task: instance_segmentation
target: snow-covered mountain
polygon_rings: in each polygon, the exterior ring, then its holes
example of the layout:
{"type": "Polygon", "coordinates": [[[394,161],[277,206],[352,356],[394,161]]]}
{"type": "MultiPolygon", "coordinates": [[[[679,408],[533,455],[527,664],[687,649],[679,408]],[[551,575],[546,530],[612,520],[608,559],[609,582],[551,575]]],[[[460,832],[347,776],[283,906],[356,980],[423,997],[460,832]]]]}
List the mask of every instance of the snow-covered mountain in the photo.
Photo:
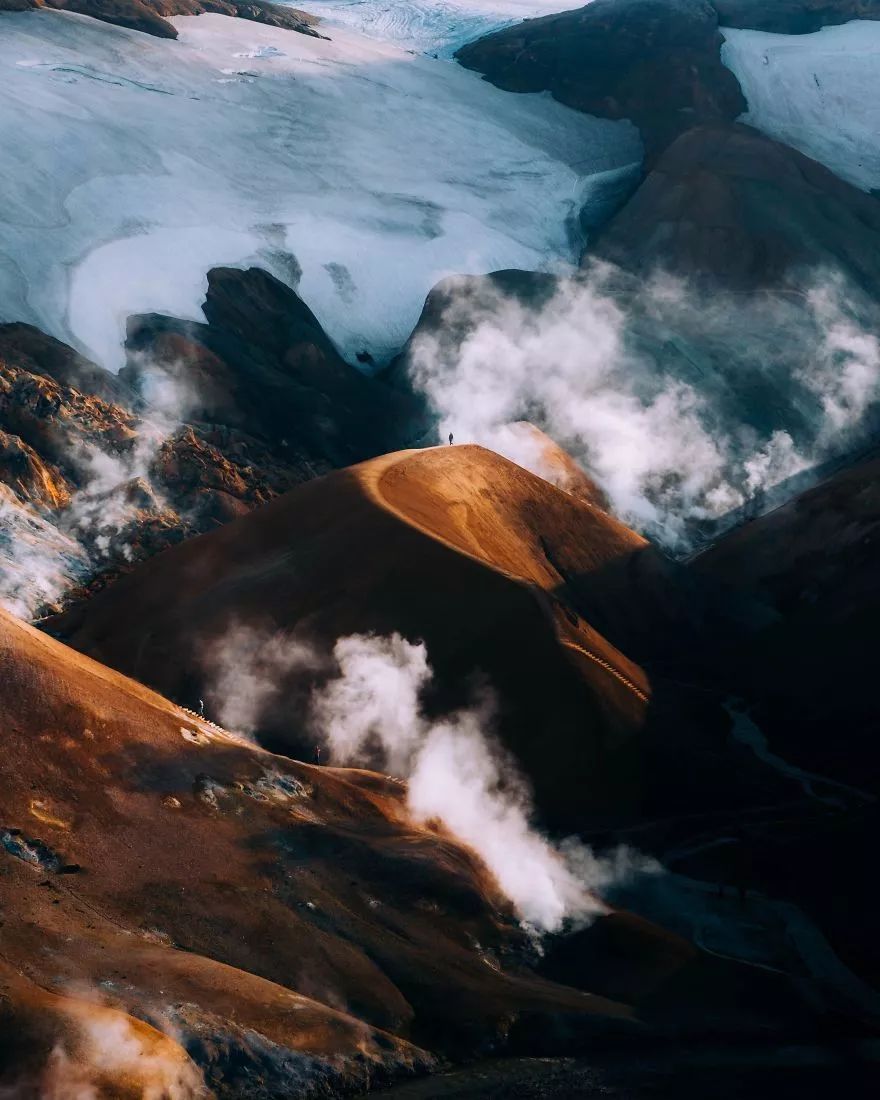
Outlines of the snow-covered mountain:
{"type": "Polygon", "coordinates": [[[156,39],[64,12],[5,14],[0,44],[2,191],[8,197],[0,214],[0,320],[26,321],[75,344],[109,368],[119,367],[125,319],[133,312],[161,311],[199,319],[208,268],[255,262],[297,288],[346,356],[366,349],[379,361],[408,337],[430,287],[450,272],[484,272],[505,267],[543,268],[578,259],[577,215],[596,184],[599,202],[608,172],[639,163],[640,141],[631,125],[591,119],[541,96],[509,96],[457,66],[414,55],[339,28],[330,41],[214,15],[176,19],[178,41],[156,39]]]}
{"type": "Polygon", "coordinates": [[[880,188],[880,22],[856,21],[805,35],[787,35],[748,30],[724,30],[725,42],[721,58],[738,78],[750,108],[742,120],[824,164],[836,174],[866,191],[880,188]]]}

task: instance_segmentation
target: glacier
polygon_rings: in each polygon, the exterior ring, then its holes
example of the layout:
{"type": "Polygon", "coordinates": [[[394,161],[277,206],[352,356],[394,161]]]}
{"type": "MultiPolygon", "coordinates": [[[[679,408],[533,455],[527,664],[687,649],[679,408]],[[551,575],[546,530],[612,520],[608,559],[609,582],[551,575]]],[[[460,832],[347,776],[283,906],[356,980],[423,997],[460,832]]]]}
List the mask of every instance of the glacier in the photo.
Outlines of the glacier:
{"type": "Polygon", "coordinates": [[[809,34],[795,36],[754,31],[723,29],[722,61],[737,76],[750,107],[740,119],[771,137],[792,146],[865,191],[880,189],[880,22],[856,21],[809,34]]]}
{"type": "Polygon", "coordinates": [[[125,319],[133,312],[160,311],[199,321],[209,267],[259,264],[297,289],[347,359],[367,350],[381,364],[410,335],[428,290],[450,272],[484,273],[498,268],[565,269],[576,261],[583,242],[579,212],[601,208],[619,176],[638,171],[643,150],[635,127],[581,115],[543,95],[515,95],[498,90],[455,64],[417,55],[339,27],[328,41],[218,15],[175,18],[178,41],[153,38],[74,14],[44,11],[4,15],[0,37],[0,138],[4,151],[0,166],[0,320],[31,322],[114,370],[122,364],[125,319]]]}
{"type": "Polygon", "coordinates": [[[324,18],[328,27],[346,26],[370,37],[396,44],[402,48],[449,58],[464,44],[491,32],[523,20],[583,7],[588,0],[284,0],[287,4],[324,18]]]}

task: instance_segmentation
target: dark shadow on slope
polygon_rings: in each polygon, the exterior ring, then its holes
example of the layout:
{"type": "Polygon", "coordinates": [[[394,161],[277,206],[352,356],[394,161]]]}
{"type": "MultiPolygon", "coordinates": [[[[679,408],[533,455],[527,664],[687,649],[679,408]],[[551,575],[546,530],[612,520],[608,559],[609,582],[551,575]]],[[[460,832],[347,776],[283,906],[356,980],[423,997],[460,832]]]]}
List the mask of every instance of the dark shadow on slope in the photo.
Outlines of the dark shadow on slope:
{"type": "Polygon", "coordinates": [[[192,419],[247,433],[271,448],[282,460],[302,455],[319,473],[399,448],[425,431],[417,401],[376,381],[343,360],[311,311],[293,290],[261,269],[213,268],[208,274],[208,291],[204,306],[206,325],[153,314],[129,318],[127,344],[128,364],[119,375],[137,389],[143,377],[160,369],[193,398],[192,419]]]}

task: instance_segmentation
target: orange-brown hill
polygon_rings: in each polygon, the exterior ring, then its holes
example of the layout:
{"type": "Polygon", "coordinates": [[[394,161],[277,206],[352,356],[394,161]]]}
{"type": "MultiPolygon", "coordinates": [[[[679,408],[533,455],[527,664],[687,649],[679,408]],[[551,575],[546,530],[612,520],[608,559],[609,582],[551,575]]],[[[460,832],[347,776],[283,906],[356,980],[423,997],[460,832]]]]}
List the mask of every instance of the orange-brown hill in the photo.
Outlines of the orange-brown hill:
{"type": "Polygon", "coordinates": [[[341,1095],[430,1065],[433,1056],[490,1050],[567,1049],[609,1034],[638,1039],[637,1019],[664,1029],[769,1026],[794,1007],[783,983],[704,954],[680,937],[618,911],[601,918],[572,942],[566,988],[533,973],[534,950],[481,862],[437,827],[414,824],[406,809],[404,786],[372,772],[314,767],[272,755],[189,714],[162,697],[0,611],[0,912],[4,924],[0,960],[0,1089],[24,1097],[80,1095],[106,1100],[149,1096],[238,1098],[341,1095]]]}
{"type": "MultiPolygon", "coordinates": [[[[3,921],[0,997],[0,1087],[28,1073],[40,1080],[71,1067],[104,1096],[148,1095],[120,1084],[139,1073],[191,1077],[197,1070],[222,1096],[323,1095],[428,1062],[421,1045],[448,1051],[500,1040],[519,1016],[544,1024],[567,1019],[577,1027],[627,1026],[628,1006],[546,982],[528,971],[529,944],[484,868],[472,854],[435,828],[416,826],[407,814],[403,786],[374,773],[309,766],[278,758],[194,718],[159,696],[0,611],[0,911],[3,921]]],[[[648,967],[641,988],[645,995],[694,958],[694,950],[671,943],[658,976],[648,967]]],[[[148,1080],[158,1094],[182,1097],[159,1076],[148,1080]]]]}
{"type": "Polygon", "coordinates": [[[806,1021],[784,978],[706,954],[676,934],[614,909],[548,955],[554,981],[534,973],[535,949],[479,859],[437,826],[415,823],[407,811],[405,785],[374,772],[311,766],[273,755],[179,708],[164,698],[0,611],[0,1092],[25,1099],[75,1095],[101,1100],[143,1100],[144,1096],[246,1100],[268,1096],[332,1097],[429,1066],[435,1054],[578,1049],[610,1036],[637,1041],[647,1028],[667,1033],[774,1028],[806,1021]]]}
{"type": "MultiPolygon", "coordinates": [[[[197,538],[155,559],[57,624],[72,645],[190,705],[210,694],[212,671],[206,655],[233,626],[243,624],[286,637],[295,634],[329,651],[337,638],[355,633],[398,634],[425,642],[437,682],[429,704],[443,710],[467,704],[484,683],[498,698],[497,729],[534,784],[539,804],[551,823],[570,829],[597,820],[618,819],[683,797],[717,799],[702,766],[720,769],[729,788],[729,768],[720,765],[724,729],[703,721],[697,734],[678,701],[652,683],[636,659],[667,658],[698,637],[698,602],[679,583],[679,571],[639,536],[597,507],[576,499],[493,453],[474,445],[394,453],[304,485],[209,536],[197,538]],[[676,764],[677,750],[687,751],[688,768],[676,764]]],[[[303,723],[305,694],[313,684],[295,671],[257,726],[264,743],[310,759],[315,742],[303,723]]]]}

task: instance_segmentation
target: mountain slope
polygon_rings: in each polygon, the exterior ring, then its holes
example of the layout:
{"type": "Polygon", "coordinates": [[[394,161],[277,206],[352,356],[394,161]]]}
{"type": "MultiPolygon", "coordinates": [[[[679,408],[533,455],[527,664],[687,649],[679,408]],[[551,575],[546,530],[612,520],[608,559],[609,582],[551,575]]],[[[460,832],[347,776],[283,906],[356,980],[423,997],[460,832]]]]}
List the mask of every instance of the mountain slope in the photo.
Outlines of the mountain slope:
{"type": "Polygon", "coordinates": [[[693,561],[694,570],[734,588],[755,593],[778,613],[777,622],[749,642],[741,655],[748,684],[756,703],[758,719],[778,751],[808,767],[876,792],[880,790],[875,741],[876,707],[873,679],[875,625],[880,611],[876,582],[880,559],[880,459],[875,452],[829,477],[786,504],[734,530],[693,561]],[[828,730],[840,727],[841,733],[830,739],[828,730]]]}
{"type": "Polygon", "coordinates": [[[463,66],[482,72],[488,80],[505,90],[523,92],[548,91],[558,100],[580,111],[611,118],[628,118],[640,128],[650,159],[687,127],[710,120],[732,120],[747,106],[734,75],[721,64],[718,15],[708,0],[595,0],[578,10],[531,20],[493,33],[461,48],[455,55],[463,66]]]}
{"type": "MultiPolygon", "coordinates": [[[[222,1095],[252,1097],[255,1081],[269,1092],[298,1080],[303,1097],[428,1063],[425,1055],[388,1031],[447,1049],[460,1049],[504,1030],[518,1012],[626,1018],[629,1009],[542,981],[524,970],[527,943],[481,863],[441,832],[412,824],[400,785],[370,773],[311,767],[269,755],[185,713],[163,698],[0,612],[2,779],[0,802],[0,903],[4,916],[0,1014],[5,1020],[3,1071],[24,1070],[39,1044],[35,1030],[89,1067],[88,1032],[102,1012],[112,1018],[97,1050],[122,1047],[129,1028],[139,1031],[135,1046],[166,1041],[118,1015],[141,1018],[176,1036],[222,1095]]],[[[172,1063],[187,1065],[181,1051],[168,1050],[172,1063]]]]}
{"type": "Polygon", "coordinates": [[[817,272],[834,271],[875,298],[880,297],[880,201],[839,179],[819,163],[745,125],[715,125],[690,128],[664,152],[640,188],[604,229],[591,252],[644,276],[659,268],[701,282],[709,281],[743,290],[783,284],[801,289],[815,281],[817,272]]]}
{"type": "Polygon", "coordinates": [[[0,325],[0,483],[9,505],[0,509],[0,542],[5,566],[0,578],[0,598],[14,611],[31,618],[101,585],[136,562],[199,531],[208,530],[318,473],[386,451],[422,434],[424,416],[416,399],[389,388],[343,361],[314,317],[294,291],[260,269],[209,271],[204,325],[154,314],[130,319],[126,367],[116,377],[64,344],[25,324],[0,325]]]}
{"type": "MultiPolygon", "coordinates": [[[[683,781],[699,801],[702,753],[718,759],[727,723],[703,708],[696,723],[681,697],[661,686],[659,693],[630,655],[664,658],[669,665],[699,644],[701,606],[693,592],[677,586],[677,570],[639,536],[596,507],[583,503],[482,447],[456,446],[388,455],[305,485],[223,529],[163,554],[55,625],[73,645],[193,705],[211,691],[216,672],[211,653],[241,625],[290,642],[303,639],[327,654],[339,637],[370,632],[424,641],[436,680],[432,705],[441,712],[471,704],[487,686],[497,699],[496,728],[535,785],[539,804],[550,820],[568,829],[595,815],[627,815],[654,797],[667,803],[680,795],[683,781]],[[687,743],[693,770],[685,776],[669,761],[687,743]]],[[[268,743],[310,758],[315,744],[302,715],[316,673],[299,670],[283,675],[283,688],[262,713],[257,730],[268,743]]]]}
{"type": "Polygon", "coordinates": [[[774,889],[785,889],[819,919],[844,960],[876,987],[880,977],[873,881],[862,870],[873,858],[878,830],[880,782],[877,747],[876,626],[880,612],[877,584],[880,554],[880,460],[876,450],[826,478],[788,503],[735,529],[691,563],[694,570],[740,595],[757,596],[774,610],[776,620],[746,639],[728,661],[728,673],[747,705],[745,725],[755,745],[800,771],[802,787],[826,819],[811,829],[807,841],[794,830],[763,838],[756,858],[766,864],[765,879],[774,889]]]}

